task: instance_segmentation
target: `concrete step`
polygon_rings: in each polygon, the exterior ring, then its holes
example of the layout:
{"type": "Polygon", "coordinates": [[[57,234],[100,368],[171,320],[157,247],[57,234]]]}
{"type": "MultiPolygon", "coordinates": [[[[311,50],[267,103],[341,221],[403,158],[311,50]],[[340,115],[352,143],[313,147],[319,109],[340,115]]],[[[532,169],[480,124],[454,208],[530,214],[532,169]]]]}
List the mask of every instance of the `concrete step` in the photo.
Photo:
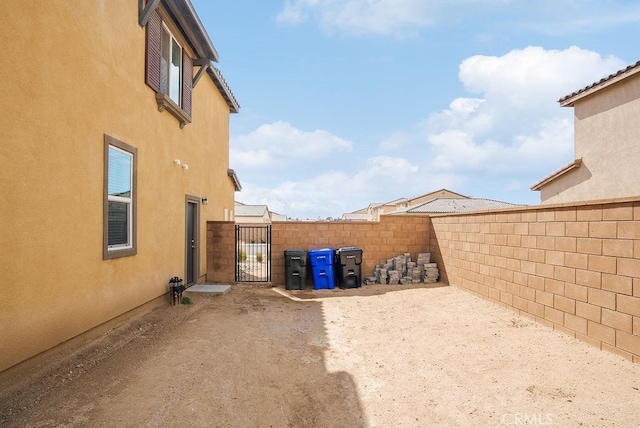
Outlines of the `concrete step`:
{"type": "Polygon", "coordinates": [[[190,293],[197,293],[218,294],[224,294],[230,289],[231,285],[209,284],[197,284],[187,288],[185,292],[190,293]]]}

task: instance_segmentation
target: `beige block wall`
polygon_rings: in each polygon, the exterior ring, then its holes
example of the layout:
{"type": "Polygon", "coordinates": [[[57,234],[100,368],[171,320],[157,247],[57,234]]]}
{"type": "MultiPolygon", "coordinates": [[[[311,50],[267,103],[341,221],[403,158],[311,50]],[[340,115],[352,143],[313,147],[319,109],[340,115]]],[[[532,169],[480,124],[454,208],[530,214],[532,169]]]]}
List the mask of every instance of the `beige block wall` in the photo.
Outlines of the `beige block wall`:
{"type": "Polygon", "coordinates": [[[616,353],[635,362],[640,362],[640,199],[621,202],[528,208],[486,213],[432,216],[431,246],[432,256],[438,264],[444,280],[511,308],[520,313],[602,349],[616,353]]]}
{"type": "MultiPolygon", "coordinates": [[[[363,250],[361,270],[363,278],[372,274],[376,264],[384,263],[389,258],[406,253],[410,253],[412,258],[416,260],[417,254],[428,251],[430,223],[428,216],[412,217],[390,216],[382,216],[378,222],[275,222],[272,226],[272,285],[285,285],[285,268],[284,251],[290,249],[301,249],[305,250],[325,248],[331,247],[337,249],[341,247],[354,246],[363,250]]],[[[311,276],[308,271],[308,286],[312,285],[311,276]]]]}
{"type": "Polygon", "coordinates": [[[193,122],[180,129],[178,121],[167,111],[159,113],[152,89],[144,83],[145,30],[137,24],[138,6],[136,1],[27,2],[12,0],[4,2],[4,18],[0,38],[7,66],[0,68],[0,79],[3,83],[3,113],[0,117],[0,263],[5,293],[11,297],[0,300],[0,323],[6,327],[0,339],[0,371],[166,293],[169,277],[185,275],[185,194],[208,198],[209,206],[200,205],[200,227],[199,274],[202,279],[206,273],[206,221],[224,220],[224,209],[234,210],[233,186],[227,176],[229,108],[210,79],[205,75],[193,91],[193,122]],[[138,148],[137,256],[102,260],[104,133],[138,148]],[[174,165],[174,158],[190,165],[188,171],[174,165]]]}
{"type": "Polygon", "coordinates": [[[207,222],[207,280],[216,283],[234,284],[235,280],[235,271],[236,267],[235,254],[236,248],[235,223],[231,222],[207,222]]]}

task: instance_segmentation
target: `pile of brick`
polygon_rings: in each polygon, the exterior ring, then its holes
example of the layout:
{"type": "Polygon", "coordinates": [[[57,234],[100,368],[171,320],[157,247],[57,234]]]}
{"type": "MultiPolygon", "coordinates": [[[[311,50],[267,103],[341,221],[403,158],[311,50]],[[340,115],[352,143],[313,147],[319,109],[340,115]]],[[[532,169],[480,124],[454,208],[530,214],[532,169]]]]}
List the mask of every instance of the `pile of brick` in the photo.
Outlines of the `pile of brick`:
{"type": "Polygon", "coordinates": [[[409,252],[387,260],[385,264],[376,265],[372,276],[367,277],[363,280],[365,284],[389,284],[393,285],[402,284],[433,283],[437,282],[439,275],[439,271],[436,263],[431,263],[430,257],[431,253],[419,253],[416,263],[412,261],[409,252]]]}
{"type": "Polygon", "coordinates": [[[424,272],[425,274],[423,282],[426,283],[434,283],[438,281],[439,275],[439,270],[436,263],[428,263],[424,265],[424,272]]]}
{"type": "Polygon", "coordinates": [[[391,270],[387,272],[389,272],[388,283],[392,285],[397,285],[399,282],[400,284],[400,271],[396,270],[391,270]]]}
{"type": "Polygon", "coordinates": [[[439,270],[436,263],[431,263],[430,259],[431,255],[430,253],[419,253],[418,256],[418,265],[421,269],[423,273],[422,281],[425,283],[434,283],[438,281],[439,275],[439,270]]]}

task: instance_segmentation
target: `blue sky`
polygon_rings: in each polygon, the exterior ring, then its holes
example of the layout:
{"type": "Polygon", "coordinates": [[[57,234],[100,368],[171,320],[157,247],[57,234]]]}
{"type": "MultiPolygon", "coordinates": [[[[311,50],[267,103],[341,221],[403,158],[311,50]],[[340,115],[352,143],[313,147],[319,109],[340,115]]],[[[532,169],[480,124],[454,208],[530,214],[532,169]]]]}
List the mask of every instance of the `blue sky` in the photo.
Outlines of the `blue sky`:
{"type": "Polygon", "coordinates": [[[530,190],[531,185],[573,159],[573,109],[558,107],[558,98],[640,60],[640,3],[634,0],[279,0],[219,2],[191,0],[220,55],[219,66],[241,106],[240,113],[231,117],[230,142],[230,166],[235,169],[244,188],[235,199],[250,204],[267,204],[271,210],[297,219],[335,218],[368,205],[446,188],[466,195],[529,204],[539,203],[539,194],[530,190]]]}

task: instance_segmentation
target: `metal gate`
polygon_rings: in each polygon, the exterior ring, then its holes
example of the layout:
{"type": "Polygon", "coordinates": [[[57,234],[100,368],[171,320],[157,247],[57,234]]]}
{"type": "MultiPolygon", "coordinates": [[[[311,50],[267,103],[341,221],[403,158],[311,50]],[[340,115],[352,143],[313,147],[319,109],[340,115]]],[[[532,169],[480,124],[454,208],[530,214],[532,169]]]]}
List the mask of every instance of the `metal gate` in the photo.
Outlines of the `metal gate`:
{"type": "Polygon", "coordinates": [[[271,282],[271,226],[250,226],[236,225],[236,269],[235,278],[236,282],[271,282]]]}

